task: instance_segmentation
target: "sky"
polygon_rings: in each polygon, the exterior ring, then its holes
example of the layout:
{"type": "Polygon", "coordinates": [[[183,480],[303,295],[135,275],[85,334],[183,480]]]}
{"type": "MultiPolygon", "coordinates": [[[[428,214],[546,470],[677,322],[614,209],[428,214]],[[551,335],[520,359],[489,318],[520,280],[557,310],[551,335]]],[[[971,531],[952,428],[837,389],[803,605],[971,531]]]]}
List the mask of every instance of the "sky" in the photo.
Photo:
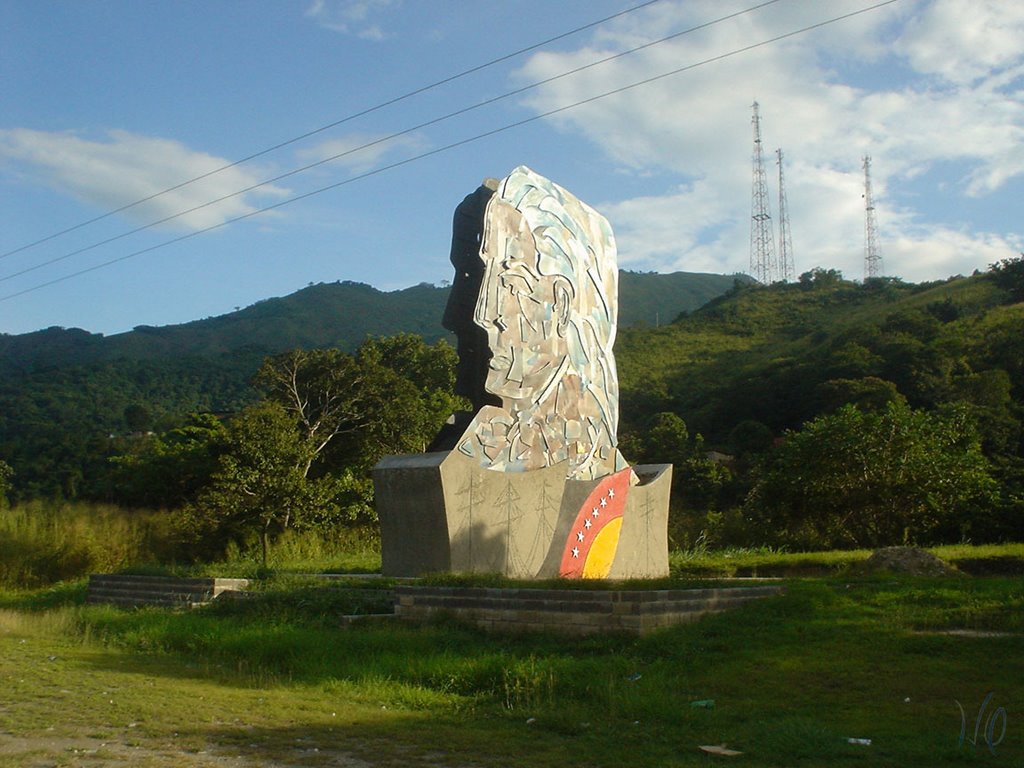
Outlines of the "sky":
{"type": "Polygon", "coordinates": [[[850,279],[864,279],[864,156],[869,156],[882,274],[917,283],[970,273],[1024,252],[1024,4],[1013,0],[899,0],[871,9],[879,0],[517,0],[183,0],[167,3],[126,0],[0,0],[0,326],[0,333],[19,334],[55,326],[110,334],[216,316],[320,282],[358,281],[386,290],[448,281],[452,210],[487,177],[501,177],[523,164],[563,186],[608,217],[617,240],[621,269],[749,274],[753,157],[752,104],[757,100],[774,238],[779,238],[777,148],[782,150],[795,273],[834,268],[850,279]]]}

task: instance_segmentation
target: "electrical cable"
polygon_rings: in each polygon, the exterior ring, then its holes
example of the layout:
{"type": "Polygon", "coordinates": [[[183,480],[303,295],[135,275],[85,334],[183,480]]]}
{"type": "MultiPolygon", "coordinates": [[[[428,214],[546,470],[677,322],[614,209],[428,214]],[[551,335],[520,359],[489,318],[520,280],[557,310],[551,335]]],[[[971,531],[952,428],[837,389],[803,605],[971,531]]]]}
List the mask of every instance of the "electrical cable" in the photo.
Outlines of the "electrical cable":
{"type": "Polygon", "coordinates": [[[766,0],[758,4],[620,52],[463,108],[457,110],[322,159],[178,212],[23,269],[0,277],[0,283],[54,264],[198,211],[227,200],[307,171],[322,165],[379,145],[456,117],[595,67],[749,13],[776,3],[781,0],[766,0]]]}
{"type": "Polygon", "coordinates": [[[333,122],[279,143],[127,204],[9,251],[0,254],[0,259],[19,253],[122,212],[211,176],[356,119],[371,114],[380,110],[524,54],[654,4],[662,0],[647,0],[640,4],[499,57],[357,112],[333,122]]]}
{"type": "Polygon", "coordinates": [[[657,75],[563,106],[419,154],[290,198],[254,211],[246,213],[207,227],[121,256],[31,287],[0,297],[0,302],[9,300],[165,247],[258,215],[269,212],[308,198],[465,145],[559,114],[632,89],[646,85],[786,39],[818,29],[896,3],[900,0],[884,0],[870,6],[819,22],[657,75]]]}

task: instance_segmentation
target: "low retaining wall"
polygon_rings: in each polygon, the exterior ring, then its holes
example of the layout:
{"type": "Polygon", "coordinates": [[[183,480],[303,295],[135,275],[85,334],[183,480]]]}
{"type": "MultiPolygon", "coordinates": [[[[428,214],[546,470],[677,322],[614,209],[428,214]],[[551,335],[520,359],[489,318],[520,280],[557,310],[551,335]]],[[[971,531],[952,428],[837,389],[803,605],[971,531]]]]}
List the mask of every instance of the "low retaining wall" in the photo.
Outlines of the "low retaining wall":
{"type": "Polygon", "coordinates": [[[722,612],[750,601],[778,595],[784,592],[782,585],[761,585],[679,590],[565,590],[396,586],[396,613],[401,619],[422,621],[442,615],[449,615],[494,631],[555,631],[570,634],[588,634],[602,632],[620,632],[641,635],[656,629],[696,620],[706,614],[722,612]]]}
{"type": "Polygon", "coordinates": [[[91,603],[109,603],[126,606],[154,605],[191,607],[208,603],[223,593],[244,590],[250,582],[246,579],[216,578],[178,578],[174,577],[101,574],[94,574],[89,577],[87,601],[91,603]]]}

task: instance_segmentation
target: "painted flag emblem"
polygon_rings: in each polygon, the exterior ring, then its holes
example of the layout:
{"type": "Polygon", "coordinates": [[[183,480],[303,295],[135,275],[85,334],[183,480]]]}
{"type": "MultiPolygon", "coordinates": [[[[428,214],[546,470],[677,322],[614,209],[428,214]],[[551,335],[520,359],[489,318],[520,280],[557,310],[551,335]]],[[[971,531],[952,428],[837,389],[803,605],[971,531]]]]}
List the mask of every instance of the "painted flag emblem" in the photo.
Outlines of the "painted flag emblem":
{"type": "Polygon", "coordinates": [[[588,496],[577,515],[565,545],[559,573],[563,578],[605,578],[609,572],[617,549],[631,471],[628,468],[603,478],[588,496]]]}

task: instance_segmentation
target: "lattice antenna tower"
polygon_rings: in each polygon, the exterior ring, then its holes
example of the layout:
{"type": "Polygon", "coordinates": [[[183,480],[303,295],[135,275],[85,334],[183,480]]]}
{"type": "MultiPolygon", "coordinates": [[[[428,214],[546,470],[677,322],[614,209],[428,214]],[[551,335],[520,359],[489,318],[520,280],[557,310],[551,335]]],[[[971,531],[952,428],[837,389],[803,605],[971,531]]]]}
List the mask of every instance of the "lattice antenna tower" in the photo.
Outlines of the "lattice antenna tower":
{"type": "Polygon", "coordinates": [[[882,259],[879,248],[879,242],[878,229],[872,191],[870,172],[871,159],[870,155],[865,155],[863,159],[864,181],[865,219],[865,244],[864,248],[865,264],[864,269],[865,279],[880,277],[882,273],[882,259]]]}
{"type": "Polygon", "coordinates": [[[795,281],[795,267],[787,200],[785,191],[783,167],[783,152],[780,148],[776,150],[778,169],[778,191],[779,207],[778,205],[780,228],[778,258],[781,280],[788,282],[795,281]]]}
{"type": "Polygon", "coordinates": [[[753,277],[763,284],[770,284],[775,278],[776,270],[773,233],[769,197],[764,166],[760,126],[759,105],[754,100],[752,121],[753,129],[753,170],[751,216],[750,255],[750,271],[753,277]]]}

